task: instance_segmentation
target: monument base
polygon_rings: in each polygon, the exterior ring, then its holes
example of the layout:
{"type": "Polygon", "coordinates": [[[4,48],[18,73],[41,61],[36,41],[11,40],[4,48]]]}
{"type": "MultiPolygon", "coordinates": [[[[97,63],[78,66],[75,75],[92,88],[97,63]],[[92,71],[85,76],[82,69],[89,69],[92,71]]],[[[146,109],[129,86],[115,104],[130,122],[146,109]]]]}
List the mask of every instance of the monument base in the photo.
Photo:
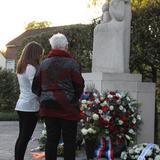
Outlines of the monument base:
{"type": "Polygon", "coordinates": [[[143,142],[150,143],[154,143],[154,131],[155,111],[155,83],[150,83],[142,82],[142,77],[140,74],[120,73],[110,73],[98,72],[95,72],[91,73],[83,73],[83,77],[85,81],[85,86],[89,85],[94,84],[96,89],[101,92],[108,90],[116,90],[127,91],[131,97],[137,100],[137,102],[141,104],[141,106],[139,109],[140,113],[142,117],[142,123],[139,130],[138,129],[137,143],[145,143],[143,142]]]}

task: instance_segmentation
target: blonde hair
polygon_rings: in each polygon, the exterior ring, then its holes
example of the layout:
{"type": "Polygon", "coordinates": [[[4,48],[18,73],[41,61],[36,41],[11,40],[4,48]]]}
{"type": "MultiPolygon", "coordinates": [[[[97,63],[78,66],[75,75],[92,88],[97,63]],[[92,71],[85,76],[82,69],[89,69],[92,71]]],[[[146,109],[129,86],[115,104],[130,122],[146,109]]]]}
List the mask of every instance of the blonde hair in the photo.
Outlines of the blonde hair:
{"type": "Polygon", "coordinates": [[[24,47],[24,48],[19,59],[17,64],[16,71],[18,73],[23,73],[25,70],[27,65],[30,64],[36,67],[38,64],[39,66],[41,56],[42,56],[44,50],[43,50],[42,46],[38,43],[34,41],[33,41],[29,43],[24,47]]]}

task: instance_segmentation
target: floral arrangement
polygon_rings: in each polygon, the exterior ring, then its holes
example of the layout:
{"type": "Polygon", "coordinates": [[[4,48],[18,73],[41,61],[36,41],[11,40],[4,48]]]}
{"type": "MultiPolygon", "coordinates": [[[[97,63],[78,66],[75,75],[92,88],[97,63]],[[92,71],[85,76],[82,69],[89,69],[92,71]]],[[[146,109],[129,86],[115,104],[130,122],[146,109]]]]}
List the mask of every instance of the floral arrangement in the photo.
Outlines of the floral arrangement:
{"type": "Polygon", "coordinates": [[[148,160],[160,160],[160,149],[158,145],[154,144],[142,143],[143,144],[134,145],[133,147],[129,147],[126,152],[122,152],[121,155],[121,159],[124,160],[139,160],[143,159],[148,160]]]}
{"type": "Polygon", "coordinates": [[[39,140],[38,138],[39,144],[39,149],[40,151],[44,151],[45,149],[45,145],[47,137],[46,128],[45,123],[43,123],[43,129],[41,133],[39,140]]]}
{"type": "Polygon", "coordinates": [[[118,144],[127,143],[127,145],[134,142],[136,135],[138,127],[141,121],[141,117],[138,111],[139,104],[135,100],[131,98],[127,92],[121,91],[107,91],[103,93],[104,94],[98,92],[97,90],[93,89],[93,91],[86,91],[81,97],[81,114],[82,118],[81,121],[82,127],[81,131],[85,139],[93,138],[97,136],[103,136],[109,139],[114,143],[118,144]]]}

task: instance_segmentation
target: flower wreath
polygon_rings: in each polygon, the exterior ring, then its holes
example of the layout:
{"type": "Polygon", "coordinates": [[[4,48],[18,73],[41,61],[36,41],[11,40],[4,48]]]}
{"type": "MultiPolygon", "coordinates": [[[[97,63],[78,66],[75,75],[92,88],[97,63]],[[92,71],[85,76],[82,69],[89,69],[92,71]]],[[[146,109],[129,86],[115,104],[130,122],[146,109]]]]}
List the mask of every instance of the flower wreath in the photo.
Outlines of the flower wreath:
{"type": "Polygon", "coordinates": [[[124,160],[139,160],[143,159],[148,160],[160,160],[160,149],[158,145],[154,144],[142,143],[143,144],[134,145],[133,147],[129,147],[127,150],[127,151],[121,153],[121,159],[124,160]]]}
{"type": "Polygon", "coordinates": [[[102,94],[98,92],[98,91],[94,89],[93,91],[88,92],[86,91],[81,97],[81,114],[82,118],[81,121],[82,127],[81,131],[85,139],[86,138],[93,138],[97,136],[104,136],[107,138],[111,139],[111,142],[121,144],[126,142],[128,146],[130,143],[134,143],[138,126],[139,125],[141,121],[141,117],[138,111],[139,104],[135,100],[131,98],[127,92],[121,91],[115,90],[117,91],[107,91],[102,94]]]}

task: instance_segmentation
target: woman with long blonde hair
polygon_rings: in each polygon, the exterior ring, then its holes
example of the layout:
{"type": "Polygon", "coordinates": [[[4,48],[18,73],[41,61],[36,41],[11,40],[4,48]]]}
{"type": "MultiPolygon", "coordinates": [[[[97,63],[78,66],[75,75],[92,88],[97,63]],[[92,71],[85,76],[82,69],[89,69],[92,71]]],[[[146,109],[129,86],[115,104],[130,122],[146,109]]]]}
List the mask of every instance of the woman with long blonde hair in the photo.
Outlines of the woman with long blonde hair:
{"type": "Polygon", "coordinates": [[[27,146],[30,139],[36,126],[38,119],[37,112],[38,114],[39,108],[39,103],[38,98],[34,93],[33,94],[31,89],[32,87],[32,83],[36,70],[40,63],[40,61],[43,55],[43,49],[41,45],[39,43],[32,41],[25,46],[19,59],[17,65],[16,71],[20,89],[20,93],[19,98],[17,102],[15,110],[16,110],[19,118],[19,135],[16,142],[15,147],[15,160],[24,160],[24,157],[27,146]]]}

